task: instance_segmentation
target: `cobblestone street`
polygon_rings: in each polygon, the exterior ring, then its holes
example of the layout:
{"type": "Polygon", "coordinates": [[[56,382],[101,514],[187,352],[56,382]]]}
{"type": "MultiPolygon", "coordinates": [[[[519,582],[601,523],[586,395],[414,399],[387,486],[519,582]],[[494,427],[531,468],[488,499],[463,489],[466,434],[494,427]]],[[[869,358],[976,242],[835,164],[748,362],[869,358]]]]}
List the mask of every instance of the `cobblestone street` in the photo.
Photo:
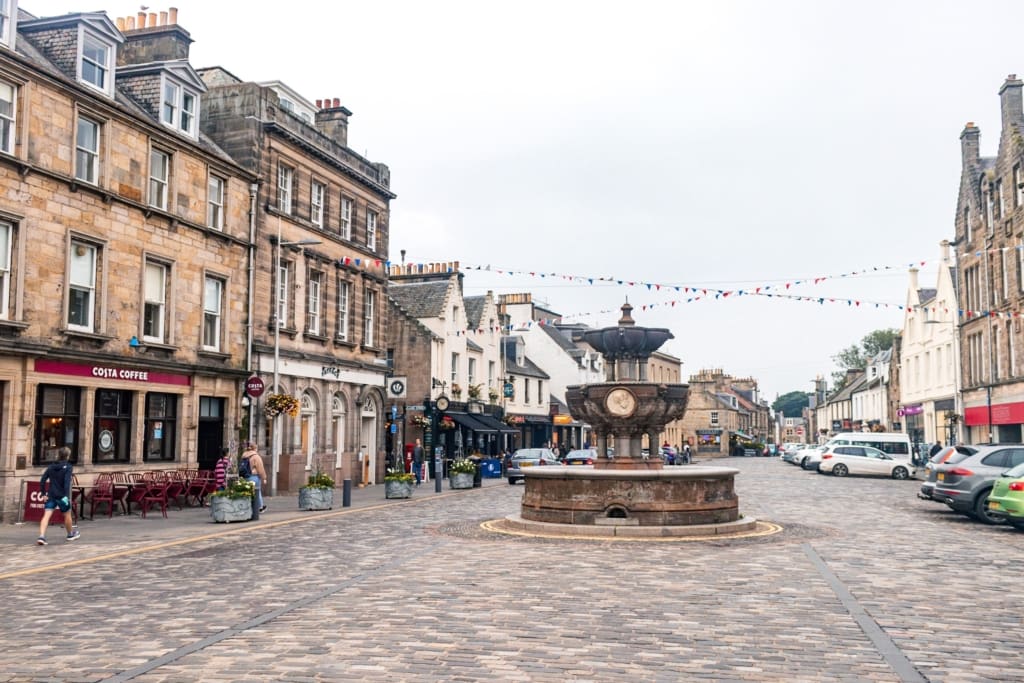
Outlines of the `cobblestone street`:
{"type": "Polygon", "coordinates": [[[773,459],[737,458],[716,463],[737,467],[741,512],[783,526],[775,536],[713,541],[575,541],[495,535],[479,523],[517,512],[523,488],[500,483],[443,496],[415,495],[410,502],[381,502],[311,517],[266,515],[258,526],[144,520],[144,529],[165,528],[158,536],[127,533],[98,548],[91,531],[142,520],[83,521],[81,542],[36,548],[32,528],[7,526],[0,535],[0,596],[4,605],[0,681],[439,681],[670,681],[703,680],[795,681],[1024,681],[1020,643],[1019,568],[1024,562],[1024,534],[1005,527],[987,527],[915,497],[920,482],[820,476],[773,459]],[[51,603],[56,592],[67,598],[62,608],[51,603]]]}

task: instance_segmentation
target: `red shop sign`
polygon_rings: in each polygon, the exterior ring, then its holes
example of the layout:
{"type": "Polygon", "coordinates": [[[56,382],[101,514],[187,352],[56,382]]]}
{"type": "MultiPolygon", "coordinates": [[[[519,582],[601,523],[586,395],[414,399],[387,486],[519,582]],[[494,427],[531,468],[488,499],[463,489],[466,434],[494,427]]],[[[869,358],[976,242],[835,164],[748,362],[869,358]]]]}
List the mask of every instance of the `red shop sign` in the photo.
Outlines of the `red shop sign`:
{"type": "Polygon", "coordinates": [[[87,377],[147,383],[154,383],[191,386],[191,376],[183,375],[155,372],[142,368],[123,367],[104,365],[94,365],[74,363],[47,359],[36,359],[34,365],[36,371],[41,372],[83,377],[87,377]]]}
{"type": "MultiPolygon", "coordinates": [[[[38,522],[42,519],[45,507],[45,498],[38,481],[26,481],[26,488],[23,512],[23,522],[38,522]]],[[[63,513],[57,508],[54,511],[49,524],[63,524],[63,513]]]]}

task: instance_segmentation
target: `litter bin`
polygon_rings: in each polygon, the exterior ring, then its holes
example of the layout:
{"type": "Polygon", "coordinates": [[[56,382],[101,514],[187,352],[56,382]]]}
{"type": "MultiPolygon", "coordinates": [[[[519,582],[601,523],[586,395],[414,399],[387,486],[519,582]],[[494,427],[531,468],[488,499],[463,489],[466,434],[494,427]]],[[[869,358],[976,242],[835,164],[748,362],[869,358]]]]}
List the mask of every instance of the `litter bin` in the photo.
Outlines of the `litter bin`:
{"type": "Polygon", "coordinates": [[[499,459],[495,458],[489,458],[481,460],[482,470],[482,476],[486,478],[499,478],[502,476],[501,471],[501,463],[499,459]]]}
{"type": "Polygon", "coordinates": [[[473,487],[477,488],[482,486],[482,459],[478,457],[470,457],[471,462],[474,464],[473,487]]]}

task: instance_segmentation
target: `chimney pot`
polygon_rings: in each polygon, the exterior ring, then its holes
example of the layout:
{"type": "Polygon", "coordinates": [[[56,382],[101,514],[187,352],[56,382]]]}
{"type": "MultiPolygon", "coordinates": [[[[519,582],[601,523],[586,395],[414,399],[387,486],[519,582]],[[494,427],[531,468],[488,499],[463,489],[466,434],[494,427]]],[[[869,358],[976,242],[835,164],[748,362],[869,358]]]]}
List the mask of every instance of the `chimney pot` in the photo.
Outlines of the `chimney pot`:
{"type": "Polygon", "coordinates": [[[131,16],[126,18],[126,22],[127,30],[134,30],[136,25],[135,17],[131,16]]]}
{"type": "Polygon", "coordinates": [[[322,107],[322,101],[321,99],[317,99],[315,103],[318,109],[322,107]]]}
{"type": "Polygon", "coordinates": [[[159,26],[163,26],[167,25],[168,13],[165,11],[161,11],[159,14],[159,26]]]}
{"type": "Polygon", "coordinates": [[[119,31],[124,31],[126,27],[125,23],[125,19],[122,17],[118,17],[115,21],[117,27],[119,31]]]}
{"type": "Polygon", "coordinates": [[[148,24],[151,28],[157,26],[157,15],[154,11],[148,14],[148,24]]]}
{"type": "Polygon", "coordinates": [[[177,24],[177,20],[178,8],[174,7],[170,7],[168,10],[169,14],[169,23],[173,25],[177,24]]]}
{"type": "Polygon", "coordinates": [[[338,98],[333,98],[333,107],[336,108],[340,106],[340,99],[338,98]]]}
{"type": "Polygon", "coordinates": [[[139,29],[144,29],[146,26],[146,16],[145,12],[140,11],[137,16],[138,21],[137,23],[139,29]]]}

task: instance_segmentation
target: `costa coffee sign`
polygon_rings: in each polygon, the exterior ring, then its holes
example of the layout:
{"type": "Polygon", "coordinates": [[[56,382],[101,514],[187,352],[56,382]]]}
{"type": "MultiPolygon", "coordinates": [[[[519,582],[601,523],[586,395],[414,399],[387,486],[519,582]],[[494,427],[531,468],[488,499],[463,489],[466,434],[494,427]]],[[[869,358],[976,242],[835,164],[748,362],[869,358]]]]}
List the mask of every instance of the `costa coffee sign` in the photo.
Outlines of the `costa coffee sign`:
{"type": "Polygon", "coordinates": [[[39,372],[81,377],[89,377],[99,379],[108,379],[142,383],[154,383],[187,386],[191,385],[191,376],[156,372],[141,368],[83,364],[45,359],[35,359],[35,370],[39,372]]]}

